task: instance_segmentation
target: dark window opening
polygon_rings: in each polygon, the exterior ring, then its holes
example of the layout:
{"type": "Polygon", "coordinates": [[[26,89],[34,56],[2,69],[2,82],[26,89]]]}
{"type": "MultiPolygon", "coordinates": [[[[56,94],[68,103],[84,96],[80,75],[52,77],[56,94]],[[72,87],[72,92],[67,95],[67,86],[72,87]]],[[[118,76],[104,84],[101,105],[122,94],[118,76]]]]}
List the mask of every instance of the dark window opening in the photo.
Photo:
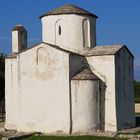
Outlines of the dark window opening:
{"type": "Polygon", "coordinates": [[[60,36],[61,34],[61,26],[59,24],[58,33],[60,36]]]}

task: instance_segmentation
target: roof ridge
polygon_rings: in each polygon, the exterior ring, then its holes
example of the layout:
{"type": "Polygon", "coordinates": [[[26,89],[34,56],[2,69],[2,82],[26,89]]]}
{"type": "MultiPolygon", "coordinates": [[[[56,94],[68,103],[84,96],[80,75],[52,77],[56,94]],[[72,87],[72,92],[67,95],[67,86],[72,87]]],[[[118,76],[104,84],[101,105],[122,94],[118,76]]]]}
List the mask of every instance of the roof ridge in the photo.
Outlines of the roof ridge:
{"type": "Polygon", "coordinates": [[[45,16],[53,15],[68,14],[77,14],[84,15],[95,16],[93,17],[97,18],[97,16],[88,11],[73,4],[66,4],[62,6],[50,11],[46,13],[39,17],[41,18],[45,16]]]}
{"type": "Polygon", "coordinates": [[[22,29],[26,30],[22,24],[18,24],[11,30],[13,31],[22,30],[22,29]]]}

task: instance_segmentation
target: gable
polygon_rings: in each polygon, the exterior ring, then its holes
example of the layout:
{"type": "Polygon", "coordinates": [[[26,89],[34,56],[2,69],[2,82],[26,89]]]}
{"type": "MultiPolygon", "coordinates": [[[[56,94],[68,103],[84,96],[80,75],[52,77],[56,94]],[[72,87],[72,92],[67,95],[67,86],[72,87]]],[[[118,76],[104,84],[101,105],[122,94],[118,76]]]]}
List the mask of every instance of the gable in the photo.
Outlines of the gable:
{"type": "Polygon", "coordinates": [[[84,67],[80,68],[77,72],[77,74],[76,72],[72,79],[73,80],[99,80],[99,78],[90,70],[91,69],[87,67],[84,67]]]}
{"type": "Polygon", "coordinates": [[[97,46],[91,49],[92,48],[86,48],[82,51],[79,53],[82,55],[87,56],[85,57],[95,56],[110,55],[115,55],[116,54],[124,48],[125,48],[128,53],[133,57],[134,57],[127,47],[124,45],[112,45],[110,46],[97,46]]]}
{"type": "Polygon", "coordinates": [[[133,58],[135,57],[133,55],[127,47],[127,46],[124,45],[116,54],[118,54],[124,50],[133,58]]]}

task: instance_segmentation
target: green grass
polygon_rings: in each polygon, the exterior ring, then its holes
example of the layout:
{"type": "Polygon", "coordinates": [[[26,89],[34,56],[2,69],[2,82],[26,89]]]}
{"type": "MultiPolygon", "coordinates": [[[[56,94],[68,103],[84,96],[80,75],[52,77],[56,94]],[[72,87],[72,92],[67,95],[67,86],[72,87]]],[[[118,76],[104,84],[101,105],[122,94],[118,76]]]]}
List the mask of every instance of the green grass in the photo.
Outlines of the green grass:
{"type": "Polygon", "coordinates": [[[138,135],[140,134],[140,131],[138,131],[133,134],[138,135]]]}
{"type": "Polygon", "coordinates": [[[0,122],[4,122],[5,120],[5,114],[0,113],[0,122]]]}
{"type": "Polygon", "coordinates": [[[125,140],[127,139],[117,138],[110,138],[104,137],[90,136],[68,136],[70,137],[62,136],[32,136],[27,138],[21,139],[24,140],[125,140]]]}
{"type": "Polygon", "coordinates": [[[0,140],[1,140],[3,136],[0,134],[0,140]]]}
{"type": "Polygon", "coordinates": [[[140,112],[136,112],[135,115],[140,115],[140,112]]]}

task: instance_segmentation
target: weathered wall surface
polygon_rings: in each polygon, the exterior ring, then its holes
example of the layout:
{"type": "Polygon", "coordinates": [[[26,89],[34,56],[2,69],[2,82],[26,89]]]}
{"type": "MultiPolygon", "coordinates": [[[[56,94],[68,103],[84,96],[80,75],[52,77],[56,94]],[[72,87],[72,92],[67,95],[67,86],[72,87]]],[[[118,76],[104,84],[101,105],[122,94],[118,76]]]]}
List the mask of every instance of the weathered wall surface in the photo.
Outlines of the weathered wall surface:
{"type": "Polygon", "coordinates": [[[18,31],[13,31],[12,34],[12,52],[16,53],[19,52],[20,48],[19,47],[19,42],[18,38],[19,40],[18,35],[18,31]]]}
{"type": "Polygon", "coordinates": [[[83,133],[87,132],[89,133],[99,129],[107,131],[115,131],[119,129],[131,127],[135,125],[134,110],[134,102],[133,79],[133,59],[124,47],[117,55],[108,55],[84,57],[80,55],[72,54],[49,45],[43,43],[19,54],[17,56],[10,59],[6,59],[6,129],[16,129],[19,131],[30,132],[34,131],[46,133],[70,133],[68,132],[77,133],[83,133]],[[83,66],[91,67],[92,72],[100,78],[100,82],[98,83],[88,80],[79,81],[75,80],[70,81],[76,72],[83,66]]]}
{"type": "Polygon", "coordinates": [[[100,127],[104,128],[104,130],[107,131],[115,131],[117,130],[116,117],[116,106],[115,101],[116,103],[115,96],[116,98],[115,91],[115,60],[113,55],[106,55],[102,56],[97,56],[87,57],[87,60],[93,72],[94,73],[101,79],[103,84],[100,86],[102,86],[104,91],[103,92],[102,94],[104,94],[104,98],[101,99],[102,102],[100,103],[102,108],[101,107],[101,111],[103,107],[103,113],[105,113],[101,115],[101,118],[104,118],[104,122],[101,123],[105,125],[100,127]],[[102,105],[103,104],[105,105],[102,105]]]}
{"type": "Polygon", "coordinates": [[[124,47],[116,56],[115,58],[116,66],[115,68],[116,72],[116,109],[117,119],[118,129],[123,129],[133,127],[135,126],[135,122],[134,105],[134,90],[133,83],[134,85],[133,74],[133,59],[132,57],[124,47]]]}
{"type": "Polygon", "coordinates": [[[99,80],[72,80],[71,82],[71,86],[72,104],[72,132],[75,133],[87,133],[87,134],[91,133],[95,131],[100,128],[99,121],[99,80]]]}
{"type": "MultiPolygon", "coordinates": [[[[41,44],[27,51],[21,53],[18,57],[19,60],[17,64],[18,66],[18,79],[19,77],[18,86],[18,104],[14,104],[13,107],[18,106],[18,114],[16,114],[17,131],[25,131],[29,132],[32,131],[36,131],[48,133],[69,133],[70,122],[69,117],[70,114],[69,109],[69,56],[68,54],[51,47],[44,44],[41,44]]],[[[7,97],[12,93],[9,91],[7,91],[7,97]]],[[[15,102],[16,98],[10,98],[15,102]]],[[[6,107],[10,109],[10,103],[6,107]]],[[[14,116],[9,114],[9,117],[14,116]]],[[[11,101],[7,101],[8,103],[11,101]]]]}
{"type": "Polygon", "coordinates": [[[12,58],[10,59],[6,59],[5,62],[5,79],[6,77],[5,82],[6,80],[5,85],[5,97],[6,101],[5,105],[6,109],[6,128],[8,129],[12,129],[16,130],[17,126],[17,115],[18,111],[17,113],[18,104],[17,106],[18,102],[18,83],[17,66],[17,60],[16,58],[12,58]]]}
{"type": "Polygon", "coordinates": [[[43,42],[44,42],[57,45],[63,47],[61,48],[68,49],[74,51],[79,51],[83,49],[84,43],[85,42],[84,39],[85,38],[88,45],[88,46],[85,47],[94,47],[96,44],[96,19],[88,16],[73,15],[72,14],[68,15],[57,15],[47,16],[42,18],[42,28],[43,26],[42,32],[43,42]],[[85,30],[86,30],[84,35],[84,28],[83,23],[86,18],[88,21],[87,26],[85,30]],[[61,35],[59,35],[60,31],[59,33],[59,25],[61,28],[61,35]],[[87,35],[87,37],[83,37],[86,35],[87,35]]]}

